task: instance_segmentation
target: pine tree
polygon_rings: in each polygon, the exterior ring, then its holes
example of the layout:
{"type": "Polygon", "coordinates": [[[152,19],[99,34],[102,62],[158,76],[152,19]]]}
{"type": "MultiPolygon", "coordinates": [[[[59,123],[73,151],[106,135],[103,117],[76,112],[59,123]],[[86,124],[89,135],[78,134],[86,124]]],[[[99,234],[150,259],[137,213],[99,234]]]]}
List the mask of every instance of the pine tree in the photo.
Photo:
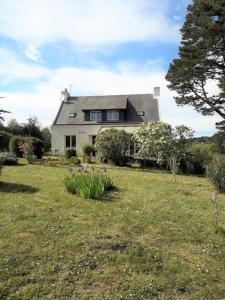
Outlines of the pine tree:
{"type": "Polygon", "coordinates": [[[181,45],[179,49],[179,59],[174,59],[170,66],[166,78],[169,82],[168,87],[172,90],[177,92],[175,100],[178,105],[192,105],[196,110],[204,115],[210,115],[216,112],[224,121],[216,123],[219,126],[225,125],[225,0],[193,0],[193,4],[188,6],[188,11],[185,22],[181,30],[182,38],[181,45]],[[210,80],[216,81],[220,91],[214,95],[207,92],[207,85],[210,80]]]}

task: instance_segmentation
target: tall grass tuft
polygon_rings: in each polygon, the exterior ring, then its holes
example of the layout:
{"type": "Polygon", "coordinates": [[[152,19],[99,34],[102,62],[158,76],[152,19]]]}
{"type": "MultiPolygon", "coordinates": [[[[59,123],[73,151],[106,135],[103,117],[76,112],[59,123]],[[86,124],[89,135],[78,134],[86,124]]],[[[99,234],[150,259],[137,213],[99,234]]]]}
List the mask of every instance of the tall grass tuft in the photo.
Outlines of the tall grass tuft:
{"type": "Polygon", "coordinates": [[[83,167],[79,167],[77,172],[75,173],[70,167],[68,170],[70,174],[65,179],[65,186],[68,192],[75,194],[84,198],[95,199],[99,199],[103,196],[106,191],[113,187],[113,183],[111,178],[106,174],[106,172],[99,171],[99,169],[95,170],[93,169],[89,171],[83,167]]]}

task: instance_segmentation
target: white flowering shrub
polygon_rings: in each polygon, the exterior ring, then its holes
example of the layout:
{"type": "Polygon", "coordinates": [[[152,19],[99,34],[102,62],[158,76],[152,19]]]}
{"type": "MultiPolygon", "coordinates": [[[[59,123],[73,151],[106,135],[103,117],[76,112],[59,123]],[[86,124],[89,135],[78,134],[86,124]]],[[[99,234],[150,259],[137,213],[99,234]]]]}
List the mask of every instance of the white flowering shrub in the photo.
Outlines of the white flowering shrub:
{"type": "Polygon", "coordinates": [[[161,166],[164,163],[170,164],[176,166],[171,168],[177,172],[180,159],[186,152],[192,137],[193,137],[193,131],[189,128],[183,125],[177,126],[174,128],[169,124],[162,122],[143,123],[135,132],[133,137],[138,145],[139,149],[139,154],[144,158],[154,157],[161,166]]]}

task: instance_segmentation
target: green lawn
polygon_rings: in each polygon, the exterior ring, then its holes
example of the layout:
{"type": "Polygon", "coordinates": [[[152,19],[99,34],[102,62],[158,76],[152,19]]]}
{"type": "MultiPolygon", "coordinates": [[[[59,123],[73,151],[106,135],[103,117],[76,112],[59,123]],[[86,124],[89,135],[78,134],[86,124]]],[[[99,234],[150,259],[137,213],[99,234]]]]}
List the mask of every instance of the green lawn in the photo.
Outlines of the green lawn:
{"type": "MultiPolygon", "coordinates": [[[[152,170],[148,171],[136,169],[108,167],[108,171],[118,189],[112,192],[104,201],[84,200],[66,192],[63,183],[66,172],[66,167],[21,165],[13,167],[5,167],[1,176],[0,193],[0,299],[203,299],[223,299],[225,295],[225,235],[222,230],[216,235],[214,225],[213,210],[210,198],[213,189],[205,178],[178,176],[176,185],[174,184],[172,174],[152,170]]],[[[225,228],[225,198],[221,199],[221,208],[220,225],[225,228]]]]}

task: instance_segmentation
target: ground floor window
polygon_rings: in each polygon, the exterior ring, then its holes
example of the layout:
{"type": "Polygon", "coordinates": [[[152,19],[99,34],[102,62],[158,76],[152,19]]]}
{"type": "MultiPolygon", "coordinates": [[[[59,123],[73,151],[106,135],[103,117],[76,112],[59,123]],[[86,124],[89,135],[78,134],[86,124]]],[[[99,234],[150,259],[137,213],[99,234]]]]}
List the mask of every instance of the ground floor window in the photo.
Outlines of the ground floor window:
{"type": "Polygon", "coordinates": [[[65,136],[65,147],[68,148],[75,148],[76,146],[76,136],[65,136]]]}

